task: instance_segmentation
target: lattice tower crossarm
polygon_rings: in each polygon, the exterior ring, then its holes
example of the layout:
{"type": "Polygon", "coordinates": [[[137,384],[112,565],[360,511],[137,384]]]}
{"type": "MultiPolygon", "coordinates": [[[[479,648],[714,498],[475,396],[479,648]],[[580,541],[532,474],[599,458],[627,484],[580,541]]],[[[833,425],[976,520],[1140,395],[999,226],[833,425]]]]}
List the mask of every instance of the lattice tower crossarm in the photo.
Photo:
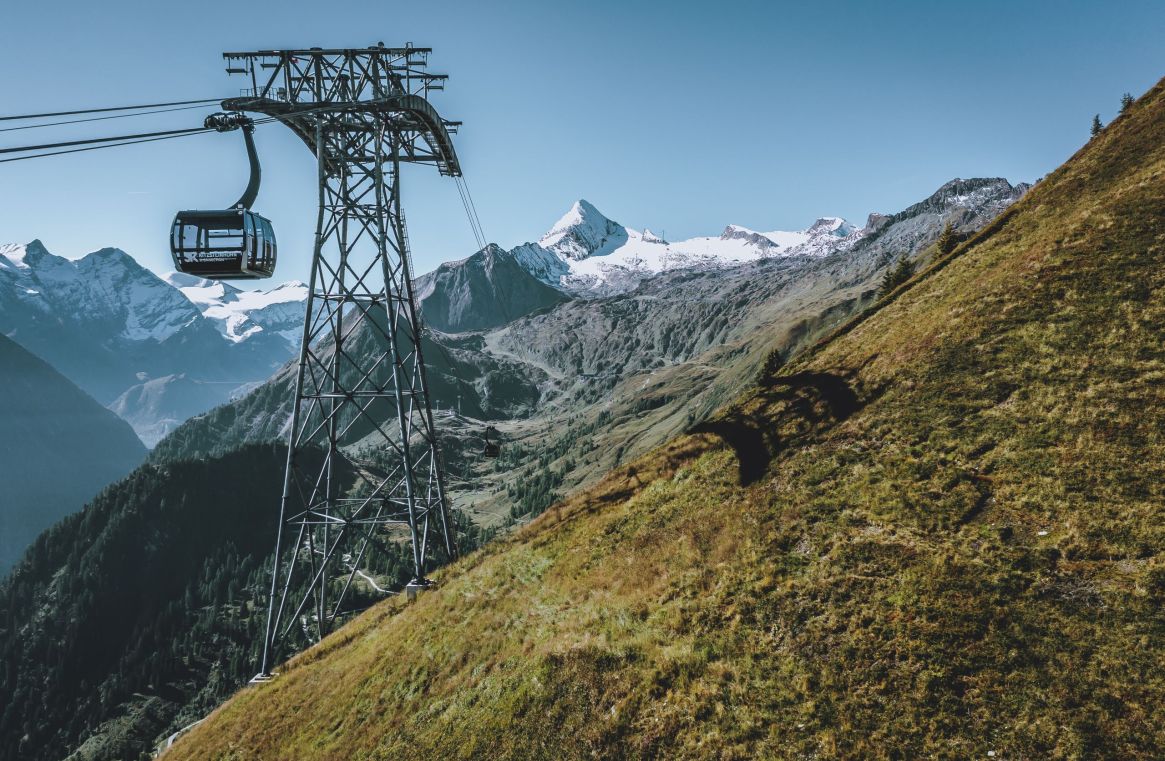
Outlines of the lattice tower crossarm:
{"type": "Polygon", "coordinates": [[[364,49],[266,51],[224,54],[230,73],[249,75],[252,86],[240,97],[223,101],[224,109],[255,112],[279,118],[309,145],[317,159],[319,207],[305,317],[289,432],[289,444],[260,675],[268,675],[273,660],[297,642],[320,638],[355,608],[350,601],[379,589],[366,570],[375,553],[391,559],[394,546],[406,546],[414,584],[424,584],[436,550],[452,558],[455,545],[425,370],[421,325],[415,300],[401,199],[401,164],[432,163],[444,174],[460,176],[460,166],[449,135],[457,124],[443,120],[426,98],[445,78],[425,72],[426,49],[373,47],[364,49]]]}

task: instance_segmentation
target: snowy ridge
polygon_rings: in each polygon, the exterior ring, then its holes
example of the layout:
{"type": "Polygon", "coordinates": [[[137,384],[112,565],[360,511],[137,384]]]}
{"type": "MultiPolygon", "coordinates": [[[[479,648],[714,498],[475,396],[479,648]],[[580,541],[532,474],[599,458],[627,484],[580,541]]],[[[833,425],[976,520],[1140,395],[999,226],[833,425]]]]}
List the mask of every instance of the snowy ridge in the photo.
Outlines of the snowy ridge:
{"type": "Polygon", "coordinates": [[[818,258],[849,251],[867,239],[872,244],[891,226],[896,245],[912,249],[918,235],[928,235],[931,216],[960,228],[972,224],[983,214],[994,215],[1023,195],[1029,186],[1023,183],[1012,186],[1005,178],[953,179],[926,199],[894,215],[871,213],[865,225],[860,227],[836,216],[820,217],[805,229],[760,231],[729,223],[719,235],[670,242],[646,229],[641,232],[608,219],[590,203],[581,199],[535,243],[526,243],[511,250],[516,260],[529,272],[543,282],[574,296],[605,297],[633,290],[642,281],[664,271],[689,268],[725,268],[767,258],[807,257],[818,258]]]}
{"type": "Polygon", "coordinates": [[[165,281],[180,291],[230,341],[238,343],[265,331],[276,334],[295,346],[301,337],[303,313],[307,296],[307,286],[299,281],[290,281],[265,291],[250,291],[242,290],[222,281],[213,281],[182,273],[172,272],[162,276],[165,281]]]}
{"type": "Polygon", "coordinates": [[[163,341],[204,315],[227,340],[237,343],[264,331],[276,333],[295,346],[299,341],[307,286],[295,280],[266,291],[243,291],[229,284],[172,272],[160,278],[118,248],[105,248],[73,261],[49,253],[38,240],[27,244],[0,244],[0,288],[27,306],[46,315],[64,312],[80,320],[110,326],[120,337],[130,341],[163,341]]]}
{"type": "Polygon", "coordinates": [[[162,279],[119,249],[105,248],[73,261],[49,253],[39,240],[26,244],[0,244],[0,333],[14,339],[130,423],[142,441],[151,446],[182,420],[227,401],[236,390],[264,380],[296,352],[301,334],[306,287],[292,282],[265,292],[244,292],[230,285],[174,274],[162,279]]]}
{"type": "Polygon", "coordinates": [[[29,265],[24,261],[27,254],[27,247],[19,244],[0,244],[0,268],[11,269],[29,269],[29,265]]]}
{"type": "Polygon", "coordinates": [[[562,258],[538,244],[534,243],[527,243],[511,249],[511,253],[520,265],[538,279],[554,287],[559,287],[562,278],[570,276],[571,266],[562,258]]]}
{"type": "Polygon", "coordinates": [[[89,323],[107,325],[123,338],[132,341],[164,341],[198,318],[198,310],[181,295],[123,251],[113,248],[102,249],[73,261],[49,253],[38,240],[25,245],[7,244],[0,246],[0,286],[4,286],[29,307],[49,315],[62,312],[89,323]]]}
{"type": "Polygon", "coordinates": [[[621,225],[606,217],[587,201],[581,199],[536,243],[527,243],[513,249],[514,258],[534,276],[546,283],[574,295],[607,296],[633,289],[644,279],[667,270],[732,266],[772,256],[823,256],[851,247],[869,231],[859,228],[838,217],[823,217],[804,230],[760,232],[729,224],[719,237],[699,237],[671,243],[647,229],[641,231],[621,225]]]}

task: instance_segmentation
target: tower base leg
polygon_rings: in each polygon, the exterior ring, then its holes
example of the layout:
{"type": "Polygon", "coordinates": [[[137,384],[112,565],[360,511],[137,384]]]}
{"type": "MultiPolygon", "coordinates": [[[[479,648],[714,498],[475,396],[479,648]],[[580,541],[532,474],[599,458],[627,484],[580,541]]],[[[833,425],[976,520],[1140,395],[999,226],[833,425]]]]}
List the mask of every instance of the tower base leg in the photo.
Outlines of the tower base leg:
{"type": "Polygon", "coordinates": [[[405,586],[405,591],[408,602],[413,602],[419,594],[432,586],[432,581],[423,578],[418,580],[414,579],[405,586]]]}

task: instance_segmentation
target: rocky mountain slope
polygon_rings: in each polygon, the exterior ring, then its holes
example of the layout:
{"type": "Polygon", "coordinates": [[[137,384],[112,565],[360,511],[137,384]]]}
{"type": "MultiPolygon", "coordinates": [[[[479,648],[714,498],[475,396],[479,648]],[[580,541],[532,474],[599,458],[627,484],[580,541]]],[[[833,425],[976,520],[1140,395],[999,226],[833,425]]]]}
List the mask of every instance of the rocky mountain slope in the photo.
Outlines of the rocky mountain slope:
{"type": "Polygon", "coordinates": [[[232,320],[212,314],[208,317],[180,290],[165,282],[118,249],[103,249],[74,261],[50,254],[38,240],[26,245],[0,245],[0,331],[47,362],[104,405],[115,405],[149,446],[173,427],[172,414],[184,418],[220,403],[268,377],[292,355],[295,344],[280,332],[299,320],[292,305],[289,314],[271,314],[276,304],[261,304],[254,309],[236,309],[232,320]],[[162,379],[183,375],[204,385],[204,393],[195,399],[176,395],[164,403],[134,407],[136,399],[157,400],[167,384],[162,379]],[[273,330],[259,330],[263,321],[273,326],[273,330]]]}
{"type": "MultiPolygon", "coordinates": [[[[592,481],[602,472],[656,445],[703,418],[749,383],[771,350],[790,354],[874,299],[882,273],[901,254],[922,258],[948,221],[964,236],[990,221],[1027,189],[998,178],[949,182],[923,202],[881,221],[859,239],[828,255],[764,256],[751,263],[671,269],[646,279],[632,291],[607,298],[572,298],[487,329],[451,335],[430,330],[424,349],[436,401],[445,411],[461,406],[462,416],[442,417],[450,464],[473,516],[489,525],[520,518],[536,506],[544,507],[553,496],[592,481]],[[508,455],[502,463],[484,463],[475,455],[486,420],[503,430],[508,455]],[[555,485],[524,496],[505,486],[517,482],[555,485]]],[[[153,458],[158,462],[227,451],[241,443],[283,438],[294,374],[290,365],[251,395],[188,422],[158,446],[153,458]]],[[[473,283],[471,304],[488,304],[488,283],[478,276],[490,261],[505,261],[506,252],[491,248],[478,258],[442,266],[440,283],[473,283]]],[[[427,321],[440,319],[432,280],[423,281],[427,321]]],[[[583,233],[562,239],[593,240],[583,233]]]]}
{"type": "Polygon", "coordinates": [[[7,338],[0,336],[0,413],[0,577],[6,575],[36,536],[66,515],[76,512],[100,489],[127,474],[143,460],[147,452],[128,425],[44,362],[7,338]]]}
{"type": "Polygon", "coordinates": [[[245,689],[174,745],[165,759],[248,758],[719,758],[1153,758],[1165,744],[1156,709],[1165,699],[1165,532],[1165,384],[1165,356],[1156,327],[1165,319],[1165,85],[1159,84],[1067,163],[975,236],[785,367],[761,372],[757,385],[708,421],[546,512],[528,527],[453,566],[413,606],[389,600],[286,665],[274,682],[245,689]]]}
{"type": "Polygon", "coordinates": [[[1014,186],[1002,179],[952,180],[923,201],[891,216],[872,215],[871,225],[836,240],[834,250],[820,248],[805,254],[804,243],[789,246],[787,255],[758,258],[755,262],[732,267],[678,269],[644,281],[636,290],[617,298],[575,301],[516,322],[490,335],[494,346],[552,367],[564,375],[580,375],[590,382],[597,376],[609,377],[681,363],[716,346],[751,337],[758,328],[774,323],[773,310],[814,300],[819,306],[814,316],[832,311],[843,300],[867,300],[877,277],[898,256],[919,257],[949,223],[959,237],[969,235],[993,219],[1026,191],[1027,185],[1014,186]]]}
{"type": "Polygon", "coordinates": [[[484,330],[502,325],[535,311],[548,308],[568,300],[563,292],[540,280],[526,269],[512,252],[491,244],[467,259],[442,264],[435,270],[417,278],[414,286],[418,304],[427,325],[448,333],[484,330]]]}

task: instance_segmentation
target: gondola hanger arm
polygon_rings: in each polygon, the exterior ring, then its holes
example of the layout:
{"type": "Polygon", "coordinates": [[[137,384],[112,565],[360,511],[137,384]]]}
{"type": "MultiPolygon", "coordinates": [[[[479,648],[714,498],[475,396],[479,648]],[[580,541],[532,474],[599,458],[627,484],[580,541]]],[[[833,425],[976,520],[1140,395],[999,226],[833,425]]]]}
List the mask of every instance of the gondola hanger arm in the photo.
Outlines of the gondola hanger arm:
{"type": "Polygon", "coordinates": [[[247,151],[250,170],[250,177],[247,187],[242,195],[233,206],[237,208],[250,209],[257,197],[261,181],[261,167],[254,142],[253,133],[256,125],[252,118],[241,113],[223,113],[219,112],[208,116],[204,122],[206,128],[222,132],[226,132],[241,129],[243,133],[247,151]]]}

